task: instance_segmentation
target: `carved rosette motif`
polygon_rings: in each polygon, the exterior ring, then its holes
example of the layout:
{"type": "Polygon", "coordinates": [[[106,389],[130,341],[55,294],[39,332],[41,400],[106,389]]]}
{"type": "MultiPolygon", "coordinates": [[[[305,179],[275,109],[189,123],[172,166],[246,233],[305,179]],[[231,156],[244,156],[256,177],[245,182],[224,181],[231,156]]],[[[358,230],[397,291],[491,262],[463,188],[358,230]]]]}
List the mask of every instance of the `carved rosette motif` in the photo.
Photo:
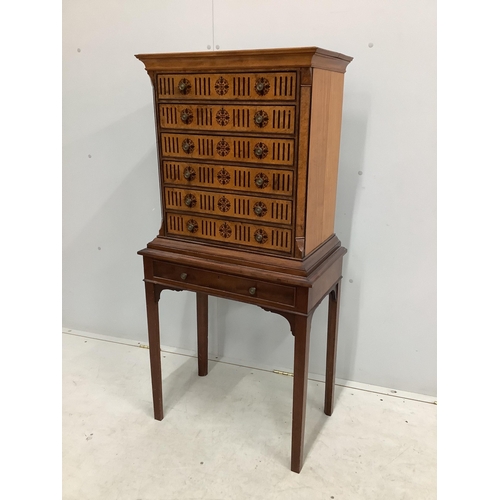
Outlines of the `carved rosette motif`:
{"type": "Polygon", "coordinates": [[[183,109],[180,113],[181,119],[184,124],[188,124],[192,123],[193,119],[193,111],[187,108],[185,109],[183,109]]]}
{"type": "Polygon", "coordinates": [[[254,238],[258,243],[263,244],[267,242],[268,238],[267,232],[265,230],[261,229],[257,229],[254,233],[254,238]]]}
{"type": "Polygon", "coordinates": [[[269,184],[269,179],[267,175],[263,173],[259,173],[255,176],[254,181],[257,187],[261,189],[266,188],[269,184]]]}
{"type": "Polygon", "coordinates": [[[257,127],[262,128],[266,127],[268,123],[269,119],[267,112],[263,110],[260,110],[255,113],[254,118],[254,123],[255,123],[257,127]]]}
{"type": "Polygon", "coordinates": [[[265,78],[257,78],[255,85],[255,90],[257,94],[262,96],[266,95],[269,91],[270,87],[270,85],[269,81],[265,78]]]}
{"type": "Polygon", "coordinates": [[[228,92],[229,88],[229,84],[227,80],[221,76],[220,78],[216,80],[215,85],[215,90],[218,95],[224,95],[228,92]]]}
{"type": "Polygon", "coordinates": [[[194,142],[190,139],[185,139],[182,143],[182,150],[187,154],[192,153],[194,150],[194,142]]]}
{"type": "Polygon", "coordinates": [[[196,175],[196,173],[193,167],[189,166],[187,166],[184,170],[183,175],[186,180],[191,181],[195,179],[196,175]]]}
{"type": "Polygon", "coordinates": [[[230,202],[227,198],[223,196],[218,201],[218,207],[220,211],[225,212],[229,211],[231,207],[231,203],[230,202]]]}
{"type": "Polygon", "coordinates": [[[230,173],[226,170],[223,167],[217,174],[217,178],[220,184],[225,185],[229,183],[231,179],[230,173]]]}
{"type": "Polygon", "coordinates": [[[231,236],[232,232],[232,230],[229,224],[225,223],[223,223],[219,228],[219,234],[224,238],[228,238],[231,236]]]}
{"type": "Polygon", "coordinates": [[[195,233],[197,232],[199,227],[197,221],[193,219],[189,219],[186,224],[187,230],[191,233],[195,233]]]}
{"type": "Polygon", "coordinates": [[[217,143],[216,149],[218,154],[223,157],[228,155],[230,151],[230,146],[228,142],[223,139],[217,143]]]}
{"type": "Polygon", "coordinates": [[[195,195],[191,194],[187,194],[184,199],[184,204],[189,207],[191,208],[195,206],[197,202],[195,195]]]}
{"type": "Polygon", "coordinates": [[[221,126],[224,126],[228,124],[230,119],[230,115],[229,115],[228,111],[223,108],[221,108],[216,114],[216,119],[217,123],[221,126]]]}
{"type": "Polygon", "coordinates": [[[266,215],[268,210],[266,204],[262,202],[259,201],[254,204],[253,210],[255,214],[259,217],[262,217],[266,215]]]}
{"type": "Polygon", "coordinates": [[[262,142],[258,142],[255,146],[254,149],[254,153],[257,158],[262,159],[266,157],[268,153],[268,148],[266,144],[262,142]]]}
{"type": "Polygon", "coordinates": [[[181,94],[186,95],[190,93],[192,88],[191,84],[189,80],[185,78],[184,78],[179,81],[178,88],[181,94]]]}

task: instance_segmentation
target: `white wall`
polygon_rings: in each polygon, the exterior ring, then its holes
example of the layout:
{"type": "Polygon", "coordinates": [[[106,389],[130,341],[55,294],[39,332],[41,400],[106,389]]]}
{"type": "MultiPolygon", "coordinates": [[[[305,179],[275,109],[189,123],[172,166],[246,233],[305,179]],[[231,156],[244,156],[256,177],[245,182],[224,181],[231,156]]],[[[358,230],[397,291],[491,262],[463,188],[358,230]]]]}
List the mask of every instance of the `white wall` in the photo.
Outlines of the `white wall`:
{"type": "MultiPolygon", "coordinates": [[[[207,45],[219,45],[222,50],[316,45],[355,57],[346,72],[344,112],[337,202],[336,231],[348,253],[345,259],[337,377],[435,396],[436,387],[436,1],[416,0],[307,0],[255,0],[251,2],[190,0],[183,2],[148,0],[71,0],[63,4],[63,188],[63,325],[68,328],[147,341],[141,258],[135,253],[157,234],[160,218],[151,85],[141,63],[132,56],[138,53],[207,50],[207,45]]],[[[210,298],[210,353],[252,365],[292,370],[293,339],[284,319],[245,304],[210,298]]],[[[162,292],[162,344],[195,350],[194,293],[162,292]]],[[[327,308],[323,302],[313,318],[310,371],[323,375],[327,308]]]]}

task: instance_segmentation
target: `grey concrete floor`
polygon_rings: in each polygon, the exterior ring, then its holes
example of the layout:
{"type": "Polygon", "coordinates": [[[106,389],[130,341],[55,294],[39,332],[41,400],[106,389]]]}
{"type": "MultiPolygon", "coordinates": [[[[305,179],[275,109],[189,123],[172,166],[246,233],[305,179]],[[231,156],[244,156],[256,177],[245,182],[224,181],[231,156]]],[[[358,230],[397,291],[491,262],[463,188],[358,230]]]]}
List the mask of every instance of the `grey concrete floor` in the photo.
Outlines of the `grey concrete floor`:
{"type": "Polygon", "coordinates": [[[300,475],[289,471],[290,450],[292,377],[218,362],[210,363],[208,377],[198,377],[196,358],[163,352],[164,421],[153,420],[148,349],[65,334],[63,338],[63,500],[178,500],[199,499],[270,500],[274,499],[343,500],[431,500],[436,498],[436,405],[337,386],[334,415],[328,418],[323,412],[324,383],[309,381],[304,466],[300,475]]]}

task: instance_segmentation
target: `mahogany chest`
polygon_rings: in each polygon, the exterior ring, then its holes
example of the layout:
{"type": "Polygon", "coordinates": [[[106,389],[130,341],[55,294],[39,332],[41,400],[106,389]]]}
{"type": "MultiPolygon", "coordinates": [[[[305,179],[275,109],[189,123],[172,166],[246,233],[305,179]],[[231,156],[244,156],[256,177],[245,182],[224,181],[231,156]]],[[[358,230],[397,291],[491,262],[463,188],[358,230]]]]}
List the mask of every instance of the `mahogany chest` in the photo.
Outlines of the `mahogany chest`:
{"type": "Polygon", "coordinates": [[[334,234],[334,224],[344,76],[350,57],[317,48],[138,55],[150,76],[153,86],[163,219],[159,237],[206,244],[259,255],[266,254],[291,259],[303,259],[334,234]]]}
{"type": "Polygon", "coordinates": [[[299,473],[302,466],[311,319],[314,311],[325,297],[329,297],[326,356],[325,413],[330,416],[333,410],[342,259],[346,251],[334,233],[334,226],[343,96],[344,72],[352,57],[313,47],[308,48],[138,55],[150,76],[153,87],[162,218],[159,234],[139,254],[143,256],[154,411],[156,420],[163,419],[163,410],[158,302],[163,290],[186,290],[197,293],[198,374],[203,376],[208,374],[208,296],[212,295],[256,305],[287,318],[294,338],[294,361],[291,469],[299,473]]]}

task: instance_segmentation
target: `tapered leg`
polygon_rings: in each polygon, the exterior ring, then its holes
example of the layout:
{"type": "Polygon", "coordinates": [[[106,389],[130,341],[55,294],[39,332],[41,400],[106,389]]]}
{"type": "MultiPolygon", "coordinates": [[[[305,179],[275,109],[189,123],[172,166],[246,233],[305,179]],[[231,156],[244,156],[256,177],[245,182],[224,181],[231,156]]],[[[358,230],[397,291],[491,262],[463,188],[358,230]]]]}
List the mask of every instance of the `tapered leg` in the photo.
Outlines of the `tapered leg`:
{"type": "Polygon", "coordinates": [[[306,317],[297,315],[294,321],[294,335],[295,339],[294,352],[294,371],[293,394],[292,427],[291,470],[297,473],[301,471],[303,460],[303,450],[306,408],[309,355],[311,315],[306,317]]]}
{"type": "Polygon", "coordinates": [[[208,372],[208,295],[204,293],[196,293],[197,313],[197,328],[198,350],[198,370],[199,376],[206,376],[208,372]]]}
{"type": "Polygon", "coordinates": [[[339,315],[341,285],[340,280],[336,286],[329,295],[327,346],[326,361],[326,379],[325,390],[324,413],[329,416],[333,414],[334,401],[335,379],[336,363],[339,315]]]}
{"type": "Polygon", "coordinates": [[[154,416],[155,420],[163,420],[163,415],[162,379],[161,370],[161,355],[160,344],[159,315],[158,306],[160,290],[153,284],[149,283],[145,283],[146,291],[147,318],[148,324],[149,349],[153,396],[154,416]]]}

